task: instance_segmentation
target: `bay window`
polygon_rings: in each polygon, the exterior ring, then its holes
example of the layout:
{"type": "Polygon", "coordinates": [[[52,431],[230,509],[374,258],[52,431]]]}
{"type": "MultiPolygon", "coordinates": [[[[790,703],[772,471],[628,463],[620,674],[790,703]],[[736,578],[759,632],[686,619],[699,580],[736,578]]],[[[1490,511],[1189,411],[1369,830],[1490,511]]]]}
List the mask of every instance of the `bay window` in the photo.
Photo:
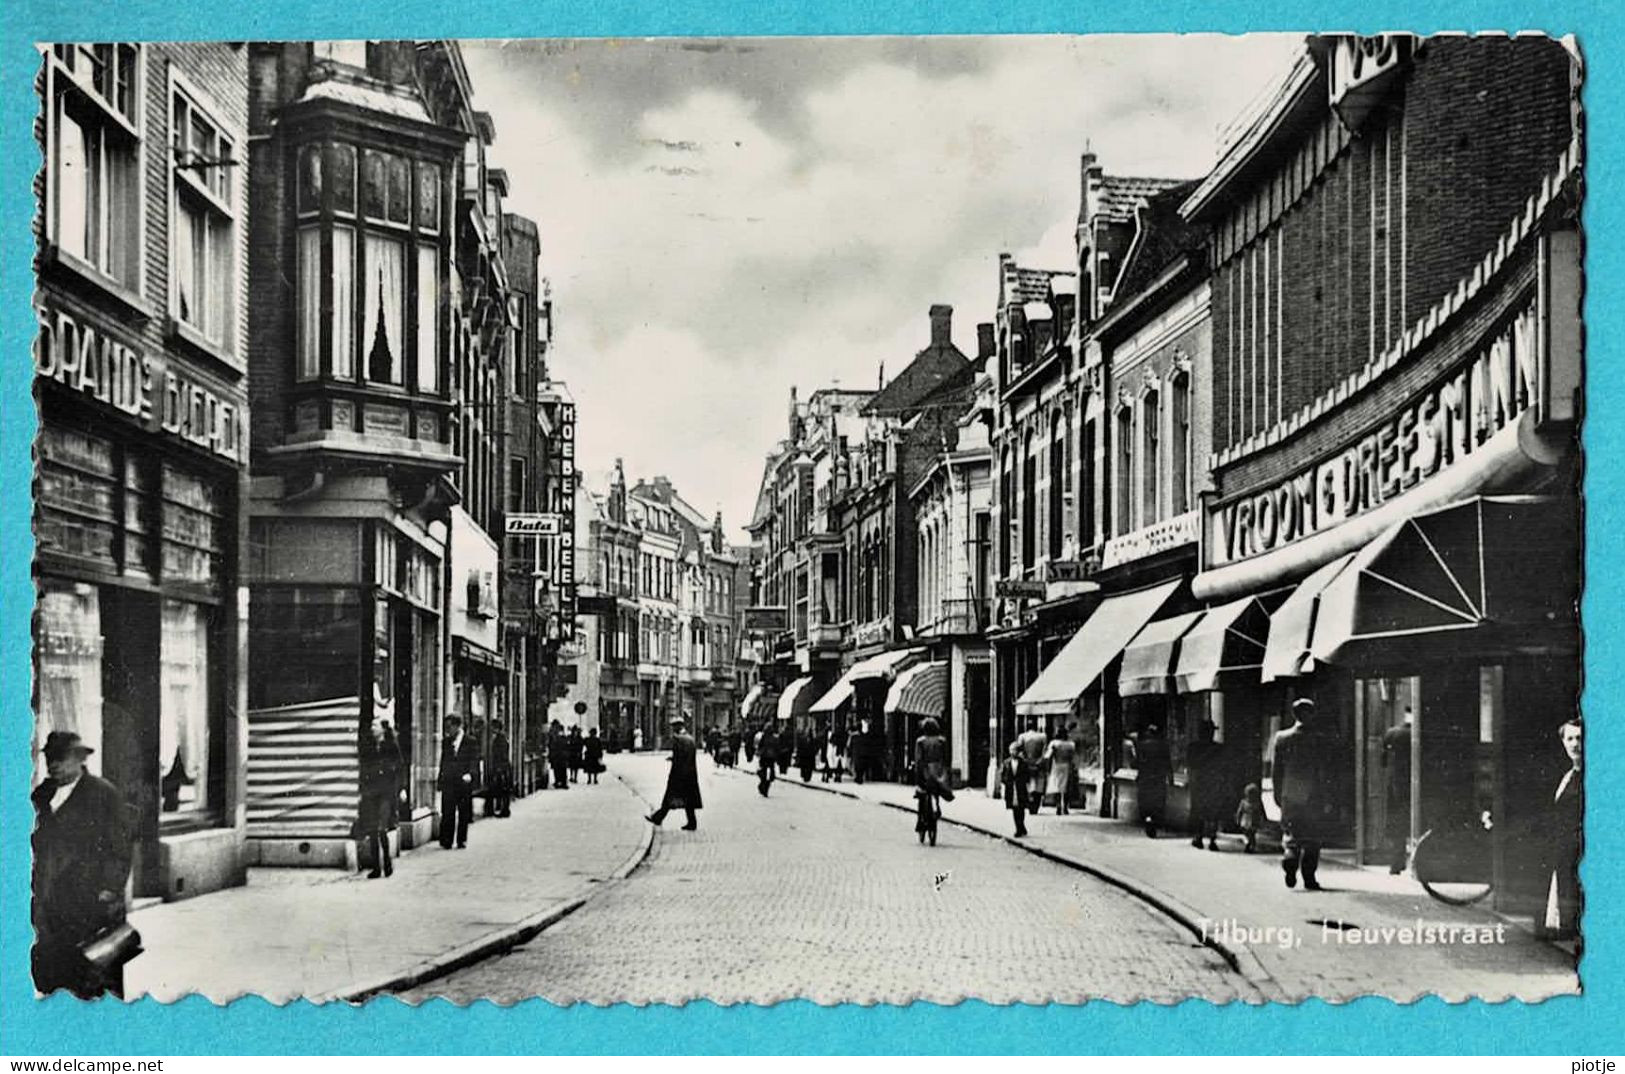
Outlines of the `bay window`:
{"type": "Polygon", "coordinates": [[[46,56],[47,192],[46,235],[60,253],[131,291],[139,289],[141,213],[140,176],[142,52],[137,44],[52,45],[46,56]]]}
{"type": "Polygon", "coordinates": [[[446,381],[442,373],[443,239],[440,168],[431,163],[415,163],[397,155],[338,144],[312,145],[300,149],[297,186],[299,289],[297,376],[304,381],[326,378],[442,394],[446,381]]]}

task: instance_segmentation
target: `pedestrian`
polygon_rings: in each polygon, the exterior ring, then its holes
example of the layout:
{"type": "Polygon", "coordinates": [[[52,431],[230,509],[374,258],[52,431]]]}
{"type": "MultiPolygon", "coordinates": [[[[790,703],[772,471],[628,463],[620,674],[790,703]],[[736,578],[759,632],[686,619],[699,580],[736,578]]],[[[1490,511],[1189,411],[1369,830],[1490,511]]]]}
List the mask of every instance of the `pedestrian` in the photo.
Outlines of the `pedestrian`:
{"type": "Polygon", "coordinates": [[[1028,807],[1033,815],[1037,815],[1041,809],[1045,787],[1043,760],[1048,747],[1048,738],[1039,727],[1037,717],[1028,717],[1026,730],[1016,739],[1016,743],[1021,747],[1028,774],[1028,807]]]}
{"type": "Polygon", "coordinates": [[[713,724],[707,731],[705,737],[705,750],[713,759],[716,764],[721,742],[721,736],[717,727],[713,724]]]}
{"type": "Polygon", "coordinates": [[[755,731],[748,731],[743,737],[742,747],[744,751],[743,755],[747,763],[754,761],[756,745],[761,737],[762,730],[758,727],[755,731]]]}
{"type": "Polygon", "coordinates": [[[461,717],[449,714],[445,722],[447,733],[443,741],[437,781],[441,794],[441,817],[440,844],[445,849],[466,848],[468,827],[472,820],[472,803],[473,789],[479,765],[477,745],[473,737],[464,732],[461,717]]]}
{"type": "Polygon", "coordinates": [[[929,837],[931,845],[936,845],[936,827],[934,822],[927,822],[930,816],[941,816],[937,800],[952,801],[954,797],[947,769],[948,745],[946,738],[941,734],[940,725],[935,718],[927,717],[921,722],[921,732],[914,744],[911,765],[920,806],[917,818],[917,833],[929,837]]]}
{"type": "Polygon", "coordinates": [[[812,729],[804,727],[797,737],[795,762],[800,772],[803,783],[809,783],[815,767],[818,750],[817,740],[812,729]]]}
{"type": "Polygon", "coordinates": [[[1381,765],[1385,776],[1384,813],[1384,830],[1389,858],[1389,871],[1392,876],[1404,872],[1408,856],[1408,840],[1410,828],[1412,740],[1414,713],[1407,707],[1401,724],[1385,732],[1382,737],[1381,765]]]}
{"type": "Polygon", "coordinates": [[[567,749],[569,777],[571,783],[578,783],[582,766],[584,741],[579,725],[572,725],[567,740],[567,749]]]}
{"type": "Polygon", "coordinates": [[[631,746],[633,752],[640,752],[643,748],[643,733],[640,727],[632,729],[631,746]]]}
{"type": "Polygon", "coordinates": [[[359,753],[361,794],[359,816],[360,832],[367,843],[372,864],[367,878],[392,877],[390,838],[396,827],[398,803],[403,803],[406,795],[402,777],[404,765],[400,749],[390,723],[383,718],[374,718],[359,753]]]}
{"type": "Polygon", "coordinates": [[[504,729],[499,726],[491,738],[490,771],[488,782],[488,800],[491,804],[492,815],[498,818],[511,818],[511,803],[514,787],[514,774],[510,741],[504,729]]]}
{"type": "Polygon", "coordinates": [[[1582,848],[1583,802],[1583,724],[1577,716],[1560,726],[1559,736],[1570,765],[1560,780],[1548,810],[1541,865],[1547,880],[1545,909],[1535,934],[1546,939],[1572,939],[1578,936],[1582,896],[1579,881],[1578,866],[1582,848]]]}
{"type": "Polygon", "coordinates": [[[824,737],[822,751],[822,782],[828,783],[832,780],[838,785],[841,781],[843,763],[840,734],[832,728],[824,737]]]}
{"type": "Polygon", "coordinates": [[[1068,796],[1076,766],[1077,744],[1058,727],[1044,754],[1044,760],[1048,767],[1046,792],[1055,796],[1056,800],[1057,815],[1066,815],[1070,812],[1068,796]]]}
{"type": "Polygon", "coordinates": [[[139,937],[127,929],[125,892],[133,858],[131,812],[115,785],[85,770],[85,759],[94,752],[75,732],[51,731],[42,747],[48,776],[30,795],[37,815],[32,840],[33,861],[31,914],[35,935],[30,965],[36,988],[42,995],[65,989],[82,999],[95,999],[108,992],[123,999],[123,965],[140,952],[139,937]],[[126,938],[115,958],[87,958],[86,944],[122,933],[126,938]]]}
{"type": "Polygon", "coordinates": [[[1193,832],[1192,846],[1200,850],[1206,841],[1207,850],[1218,851],[1217,837],[1223,813],[1229,805],[1229,792],[1224,782],[1222,747],[1214,741],[1215,725],[1204,718],[1197,724],[1194,737],[1187,750],[1187,783],[1193,832]]]}
{"type": "Polygon", "coordinates": [[[792,728],[788,721],[778,721],[775,738],[777,743],[778,775],[783,776],[787,775],[793,759],[793,752],[794,736],[792,728]]]}
{"type": "Polygon", "coordinates": [[[1025,816],[1029,807],[1029,779],[1028,766],[1022,749],[1018,742],[1012,741],[1008,749],[1008,755],[1000,768],[1000,781],[1007,809],[1011,812],[1015,827],[1014,834],[1016,838],[1024,838],[1029,834],[1025,826],[1025,816]]]}
{"type": "Polygon", "coordinates": [[[768,798],[771,785],[775,777],[779,748],[778,736],[772,724],[767,724],[758,734],[755,746],[757,758],[758,780],[758,794],[768,798]]]}
{"type": "Polygon", "coordinates": [[[1265,819],[1265,814],[1260,786],[1256,783],[1248,783],[1244,790],[1243,796],[1235,811],[1235,824],[1245,837],[1244,853],[1251,854],[1256,851],[1257,833],[1262,826],[1265,819]]]}
{"type": "Polygon", "coordinates": [[[660,808],[645,818],[658,827],[672,809],[682,808],[687,818],[682,830],[692,831],[697,829],[696,811],[703,806],[698,782],[696,761],[697,745],[693,737],[686,733],[686,720],[680,715],[672,719],[672,743],[671,768],[660,808]]]}
{"type": "Polygon", "coordinates": [[[743,743],[744,737],[738,727],[733,727],[726,733],[726,744],[729,758],[727,764],[731,768],[737,763],[743,743]]]}
{"type": "Polygon", "coordinates": [[[1160,725],[1153,721],[1148,723],[1135,747],[1137,803],[1137,809],[1147,837],[1155,838],[1164,818],[1168,784],[1171,772],[1171,760],[1167,742],[1162,736],[1160,725]]]}
{"type": "Polygon", "coordinates": [[[849,730],[846,745],[846,756],[850,765],[855,784],[863,784],[868,774],[868,721],[865,717],[849,730]]]}
{"type": "Polygon", "coordinates": [[[596,785],[599,781],[598,776],[606,769],[603,762],[604,750],[604,742],[599,736],[598,727],[592,727],[583,742],[583,770],[587,777],[587,783],[596,785]]]}
{"type": "Polygon", "coordinates": [[[1087,793],[1083,787],[1081,777],[1082,761],[1084,757],[1083,746],[1077,723],[1073,721],[1067,724],[1067,738],[1073,742],[1076,749],[1071,781],[1068,791],[1069,812],[1071,802],[1077,801],[1083,809],[1087,809],[1087,793]]]}
{"type": "Polygon", "coordinates": [[[569,746],[561,723],[555,719],[551,724],[548,736],[548,762],[553,775],[553,783],[557,789],[569,789],[569,746]]]}
{"type": "Polygon", "coordinates": [[[1287,888],[1295,887],[1301,871],[1305,890],[1315,891],[1321,887],[1316,878],[1322,845],[1331,818],[1332,804],[1328,791],[1334,777],[1330,743],[1317,725],[1314,701],[1300,697],[1291,705],[1296,724],[1278,733],[1274,741],[1273,778],[1274,795],[1280,810],[1283,839],[1282,867],[1287,888]]]}

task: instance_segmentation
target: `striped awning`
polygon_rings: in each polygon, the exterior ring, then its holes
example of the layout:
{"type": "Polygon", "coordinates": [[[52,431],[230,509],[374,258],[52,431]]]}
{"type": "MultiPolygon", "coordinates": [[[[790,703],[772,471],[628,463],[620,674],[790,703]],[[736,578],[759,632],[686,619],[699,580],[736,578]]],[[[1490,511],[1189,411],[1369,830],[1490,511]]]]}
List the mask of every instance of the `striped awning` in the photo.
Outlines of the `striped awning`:
{"type": "Polygon", "coordinates": [[[898,672],[925,655],[925,650],[920,648],[885,651],[875,655],[854,665],[848,673],[853,683],[878,679],[893,680],[898,672]]]}
{"type": "Polygon", "coordinates": [[[765,683],[758,683],[750,689],[740,707],[740,715],[743,722],[749,723],[772,719],[777,711],[778,693],[765,683]]]}
{"type": "Polygon", "coordinates": [[[811,705],[809,711],[815,713],[833,713],[850,700],[854,692],[854,674],[863,662],[859,662],[851,667],[837,680],[835,684],[811,705]]]}
{"type": "Polygon", "coordinates": [[[780,721],[790,722],[807,711],[816,694],[811,677],[801,677],[789,684],[778,699],[776,714],[780,721]]]}
{"type": "Polygon", "coordinates": [[[945,662],[931,662],[912,666],[900,673],[888,692],[884,707],[885,711],[942,719],[946,717],[948,707],[950,683],[949,664],[945,662]]]}

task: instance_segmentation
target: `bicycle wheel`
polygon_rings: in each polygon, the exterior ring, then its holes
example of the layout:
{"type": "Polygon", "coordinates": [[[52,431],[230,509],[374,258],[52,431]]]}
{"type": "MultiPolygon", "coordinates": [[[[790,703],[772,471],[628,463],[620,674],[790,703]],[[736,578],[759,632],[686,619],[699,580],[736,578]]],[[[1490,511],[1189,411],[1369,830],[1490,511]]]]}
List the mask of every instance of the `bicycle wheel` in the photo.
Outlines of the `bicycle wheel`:
{"type": "Polygon", "coordinates": [[[1412,871],[1428,896],[1448,905],[1467,906],[1480,902],[1493,891],[1493,883],[1479,875],[1481,862],[1487,862],[1488,842],[1470,831],[1439,832],[1431,829],[1419,839],[1411,857],[1412,871]]]}

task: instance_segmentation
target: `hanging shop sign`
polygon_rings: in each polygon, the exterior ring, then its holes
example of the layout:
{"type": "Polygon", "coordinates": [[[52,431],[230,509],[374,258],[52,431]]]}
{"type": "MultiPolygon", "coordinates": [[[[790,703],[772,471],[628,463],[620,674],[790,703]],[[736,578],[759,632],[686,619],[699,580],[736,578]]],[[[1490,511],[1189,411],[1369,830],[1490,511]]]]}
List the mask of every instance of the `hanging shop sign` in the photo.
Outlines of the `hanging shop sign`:
{"type": "Polygon", "coordinates": [[[559,515],[553,514],[523,513],[516,513],[505,516],[505,534],[510,537],[547,537],[558,536],[562,531],[562,521],[559,515]]]}
{"type": "Polygon", "coordinates": [[[1042,579],[1000,579],[995,581],[995,593],[1000,598],[1018,598],[1043,599],[1046,591],[1046,582],[1042,579]]]}
{"type": "Polygon", "coordinates": [[[1473,356],[1432,387],[1398,407],[1387,419],[1353,443],[1276,484],[1217,507],[1208,517],[1207,564],[1210,568],[1266,554],[1298,540],[1320,533],[1375,509],[1473,455],[1488,439],[1537,406],[1541,382],[1539,320],[1532,302],[1473,356]]]}
{"type": "Polygon", "coordinates": [[[163,353],[150,354],[64,311],[37,307],[40,331],[35,348],[35,379],[55,382],[95,400],[152,431],[194,444],[228,460],[242,460],[243,413],[240,408],[173,365],[163,353]]]}

